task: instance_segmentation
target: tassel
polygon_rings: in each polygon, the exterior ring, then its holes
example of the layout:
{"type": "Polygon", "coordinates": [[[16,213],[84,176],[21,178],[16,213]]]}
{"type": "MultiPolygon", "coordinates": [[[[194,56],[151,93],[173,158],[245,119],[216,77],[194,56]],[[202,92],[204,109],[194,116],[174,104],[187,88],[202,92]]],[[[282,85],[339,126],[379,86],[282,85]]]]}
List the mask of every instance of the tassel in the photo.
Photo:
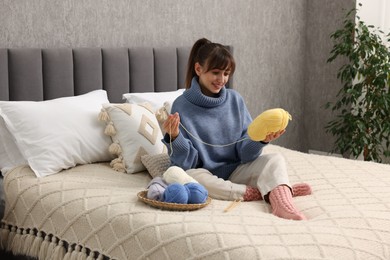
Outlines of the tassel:
{"type": "Polygon", "coordinates": [[[27,229],[24,229],[21,236],[21,240],[18,250],[19,254],[24,255],[24,247],[26,240],[28,236],[28,234],[27,229]]]}
{"type": "Polygon", "coordinates": [[[39,252],[38,258],[41,260],[42,260],[46,259],[47,254],[47,250],[50,243],[50,237],[47,235],[46,235],[44,240],[41,245],[39,252]]]}
{"type": "Polygon", "coordinates": [[[121,163],[123,161],[123,157],[122,156],[118,156],[120,157],[113,159],[110,163],[111,168],[113,165],[117,163],[121,163]]]}
{"type": "Polygon", "coordinates": [[[78,259],[76,260],[86,260],[87,258],[87,251],[85,247],[84,246],[79,254],[78,259]]]}
{"type": "Polygon", "coordinates": [[[27,233],[23,248],[22,253],[24,255],[29,255],[29,251],[32,246],[35,236],[34,235],[34,231],[31,229],[30,228],[28,235],[27,233]]]}
{"type": "Polygon", "coordinates": [[[125,173],[125,167],[124,163],[117,163],[113,165],[113,169],[116,171],[120,172],[125,173]]]}
{"type": "Polygon", "coordinates": [[[156,118],[157,119],[159,123],[164,123],[168,118],[168,112],[167,114],[166,109],[165,107],[161,107],[161,108],[157,110],[155,114],[156,118]]]}
{"type": "Polygon", "coordinates": [[[26,239],[28,235],[27,229],[22,230],[19,232],[21,233],[20,238],[18,243],[15,243],[16,242],[16,238],[14,238],[14,244],[13,252],[17,255],[23,255],[24,253],[24,247],[26,240],[26,239]]]}
{"type": "Polygon", "coordinates": [[[7,246],[8,238],[10,231],[7,225],[5,225],[5,226],[1,228],[0,245],[0,249],[2,250],[6,250],[7,246]]]}
{"type": "Polygon", "coordinates": [[[114,136],[116,134],[116,130],[112,122],[110,122],[106,127],[104,133],[109,136],[114,136]]]}
{"type": "Polygon", "coordinates": [[[51,259],[55,260],[59,260],[64,259],[66,253],[63,241],[61,241],[63,240],[59,241],[58,245],[55,247],[53,252],[52,257],[51,259]]]}
{"type": "Polygon", "coordinates": [[[11,251],[12,251],[14,255],[19,255],[21,254],[21,250],[22,236],[22,230],[19,228],[16,233],[13,240],[11,247],[11,251]]]}
{"type": "Polygon", "coordinates": [[[109,147],[109,152],[112,154],[116,155],[120,155],[122,152],[121,146],[117,143],[116,142],[112,143],[109,147]]]}
{"type": "Polygon", "coordinates": [[[86,260],[95,260],[95,254],[92,250],[86,260]]]}
{"type": "Polygon", "coordinates": [[[80,247],[78,244],[75,248],[75,250],[71,253],[70,258],[70,260],[77,260],[78,257],[80,252],[80,247]]]}
{"type": "Polygon", "coordinates": [[[64,256],[63,260],[70,260],[70,259],[72,252],[72,248],[70,244],[68,245],[68,249],[65,255],[64,256]]]}
{"type": "Polygon", "coordinates": [[[12,249],[12,245],[14,238],[16,234],[16,228],[14,227],[12,227],[8,237],[8,239],[6,251],[11,251],[12,249]]]}
{"type": "Polygon", "coordinates": [[[101,111],[98,116],[98,120],[101,121],[107,122],[109,118],[109,116],[106,110],[102,108],[101,111]]]}
{"type": "Polygon", "coordinates": [[[124,157],[120,156],[119,157],[114,159],[110,162],[110,166],[115,170],[119,172],[123,172],[123,173],[127,172],[125,170],[125,163],[123,162],[123,158],[124,157]]]}
{"type": "Polygon", "coordinates": [[[29,251],[29,255],[33,257],[38,258],[39,253],[41,246],[43,242],[43,237],[41,232],[38,232],[38,233],[33,242],[32,246],[29,251]]]}
{"type": "Polygon", "coordinates": [[[51,260],[52,258],[52,254],[54,250],[54,249],[57,245],[57,238],[54,236],[53,236],[49,245],[47,249],[46,258],[47,260],[51,260]]]}

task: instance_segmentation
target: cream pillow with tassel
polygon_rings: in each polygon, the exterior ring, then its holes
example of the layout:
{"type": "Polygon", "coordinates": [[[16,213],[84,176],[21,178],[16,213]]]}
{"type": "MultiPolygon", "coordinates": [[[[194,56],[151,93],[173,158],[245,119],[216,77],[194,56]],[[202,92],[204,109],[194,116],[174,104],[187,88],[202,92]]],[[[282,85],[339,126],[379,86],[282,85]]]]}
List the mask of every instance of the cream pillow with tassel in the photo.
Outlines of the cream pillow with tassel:
{"type": "Polygon", "coordinates": [[[154,155],[168,152],[161,140],[163,137],[153,110],[148,103],[136,104],[122,103],[124,104],[103,104],[98,120],[106,122],[105,134],[111,137],[112,143],[109,147],[109,152],[117,157],[110,162],[111,167],[117,171],[127,173],[135,173],[146,169],[140,158],[145,155],[154,155]]]}

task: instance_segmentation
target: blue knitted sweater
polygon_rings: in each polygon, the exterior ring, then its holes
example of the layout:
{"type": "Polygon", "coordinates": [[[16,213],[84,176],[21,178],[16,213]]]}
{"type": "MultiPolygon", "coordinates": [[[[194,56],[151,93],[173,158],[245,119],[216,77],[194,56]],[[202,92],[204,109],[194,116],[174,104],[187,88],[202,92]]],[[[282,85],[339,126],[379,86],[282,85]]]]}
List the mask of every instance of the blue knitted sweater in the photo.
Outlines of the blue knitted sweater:
{"type": "Polygon", "coordinates": [[[260,155],[265,144],[263,143],[250,140],[247,134],[247,127],[251,123],[252,119],[240,94],[234,90],[230,89],[222,88],[218,97],[209,97],[202,94],[201,90],[196,77],[193,77],[191,87],[175,100],[172,106],[171,113],[179,112],[181,122],[190,134],[180,126],[180,132],[178,136],[170,145],[169,135],[166,135],[163,140],[171,154],[171,145],[173,151],[171,158],[171,163],[184,169],[185,170],[195,168],[205,168],[217,176],[226,180],[237,167],[238,165],[252,161],[260,155]],[[197,137],[204,142],[215,145],[222,145],[232,143],[244,138],[248,139],[232,145],[223,147],[214,147],[204,144],[196,139],[197,137]]]}

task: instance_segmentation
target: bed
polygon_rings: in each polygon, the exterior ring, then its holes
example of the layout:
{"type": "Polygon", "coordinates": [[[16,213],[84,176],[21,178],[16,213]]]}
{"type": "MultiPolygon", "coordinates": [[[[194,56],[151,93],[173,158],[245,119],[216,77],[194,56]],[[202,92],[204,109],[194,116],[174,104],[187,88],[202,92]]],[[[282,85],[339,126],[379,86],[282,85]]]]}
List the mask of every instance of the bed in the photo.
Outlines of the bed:
{"type": "Polygon", "coordinates": [[[351,160],[328,156],[309,154],[271,144],[264,149],[264,153],[280,153],[286,158],[291,183],[306,182],[312,186],[312,195],[294,198],[294,203],[309,219],[304,221],[283,220],[271,214],[269,205],[263,201],[241,202],[229,211],[224,211],[232,202],[214,199],[206,206],[197,210],[177,211],[158,209],[142,202],[137,195],[144,190],[152,178],[166,168],[166,151],[159,141],[162,134],[153,115],[162,102],[171,102],[181,93],[184,80],[184,72],[189,52],[189,47],[140,48],[0,49],[0,93],[2,121],[2,168],[5,172],[2,195],[5,208],[1,222],[0,250],[13,254],[47,259],[390,259],[390,165],[351,160]],[[137,114],[133,128],[118,114],[123,111],[137,114]],[[123,145],[123,127],[129,131],[140,124],[145,127],[142,131],[137,130],[125,136],[134,136],[123,145]],[[143,138],[154,145],[145,148],[139,144],[143,138]],[[19,158],[14,150],[15,146],[20,149],[19,158]],[[125,93],[132,94],[127,99],[122,99],[125,93]]]}

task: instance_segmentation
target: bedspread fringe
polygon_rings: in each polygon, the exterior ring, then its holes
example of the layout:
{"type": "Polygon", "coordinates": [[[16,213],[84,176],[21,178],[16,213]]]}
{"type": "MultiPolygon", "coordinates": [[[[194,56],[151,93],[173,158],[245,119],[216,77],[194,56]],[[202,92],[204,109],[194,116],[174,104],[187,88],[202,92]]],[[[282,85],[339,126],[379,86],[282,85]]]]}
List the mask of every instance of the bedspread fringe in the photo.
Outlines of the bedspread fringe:
{"type": "Polygon", "coordinates": [[[45,234],[44,232],[33,229],[25,229],[5,224],[2,224],[0,230],[0,249],[8,252],[12,252],[13,255],[23,255],[33,257],[42,260],[96,260],[110,259],[110,258],[96,251],[93,251],[79,244],[70,244],[51,234],[45,234]]]}
{"type": "Polygon", "coordinates": [[[0,249],[2,250],[6,250],[6,248],[8,243],[8,239],[10,231],[7,226],[1,228],[0,245],[0,249]]]}

